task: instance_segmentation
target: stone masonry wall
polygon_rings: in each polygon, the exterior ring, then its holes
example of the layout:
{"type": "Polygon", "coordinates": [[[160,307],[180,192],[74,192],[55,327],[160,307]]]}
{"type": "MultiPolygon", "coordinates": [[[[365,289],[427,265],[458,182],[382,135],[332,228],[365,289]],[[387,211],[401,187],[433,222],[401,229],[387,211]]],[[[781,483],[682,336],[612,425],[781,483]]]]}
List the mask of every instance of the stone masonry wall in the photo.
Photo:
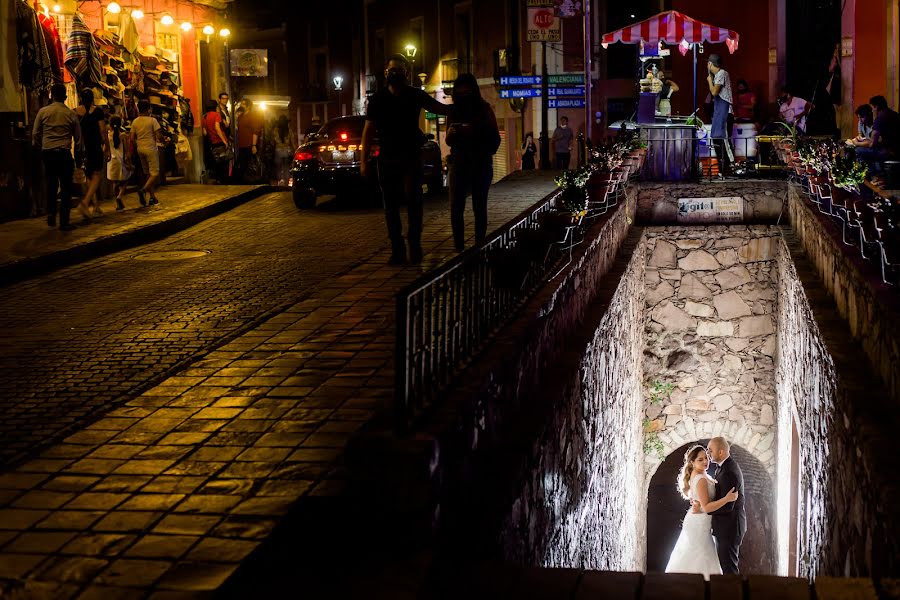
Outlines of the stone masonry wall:
{"type": "Polygon", "coordinates": [[[636,214],[637,223],[644,225],[661,225],[676,224],[679,198],[739,197],[743,199],[743,223],[774,223],[784,209],[785,195],[785,186],[783,181],[762,180],[743,180],[735,181],[692,183],[658,183],[642,182],[636,214]]]}
{"type": "MultiPolygon", "coordinates": [[[[797,187],[792,185],[789,189],[789,213],[792,227],[814,265],[825,288],[834,299],[840,316],[847,321],[852,337],[858,341],[878,375],[882,378],[895,401],[900,401],[900,334],[900,298],[895,287],[882,284],[879,263],[860,260],[858,250],[844,245],[841,240],[840,228],[835,226],[830,217],[824,216],[803,201],[797,187]]],[[[858,244],[858,234],[854,229],[847,237],[858,244]]]]}
{"type": "Polygon", "coordinates": [[[641,353],[643,330],[643,288],[644,254],[642,245],[637,247],[622,278],[610,274],[603,296],[583,324],[589,339],[579,336],[572,340],[567,358],[577,358],[575,365],[565,360],[557,368],[570,374],[555,382],[544,398],[558,403],[540,438],[532,445],[528,461],[531,467],[503,525],[502,536],[505,558],[521,564],[561,567],[618,570],[632,570],[642,565],[644,540],[638,536],[643,513],[634,509],[641,504],[642,460],[640,418],[642,402],[640,384],[641,353]]]}
{"type": "Polygon", "coordinates": [[[648,482],[663,458],[686,443],[722,434],[770,467],[774,466],[775,410],[775,304],[777,276],[774,262],[778,230],[767,225],[693,227],[652,227],[645,230],[648,259],[646,273],[646,344],[643,361],[645,426],[648,438],[648,451],[645,459],[648,482]],[[656,399],[651,398],[656,382],[675,386],[669,397],[657,390],[656,399]]]}
{"type": "MultiPolygon", "coordinates": [[[[837,314],[833,301],[821,286],[814,267],[801,250],[799,240],[788,234],[778,253],[779,288],[778,309],[779,357],[777,371],[779,405],[778,418],[778,453],[779,507],[787,509],[790,497],[791,430],[795,418],[799,437],[799,549],[800,574],[811,578],[821,576],[897,576],[900,571],[900,502],[898,494],[897,410],[851,338],[846,323],[837,314]]],[[[790,522],[786,510],[779,511],[778,531],[789,532],[790,522]]],[[[788,560],[786,543],[781,543],[781,568],[786,570],[788,560]]]]}
{"type": "MultiPolygon", "coordinates": [[[[586,412],[580,398],[582,357],[600,324],[597,315],[613,295],[624,272],[620,268],[638,248],[637,234],[631,232],[637,192],[631,187],[622,203],[592,226],[585,241],[575,248],[572,263],[521,309],[519,317],[498,336],[477,362],[472,363],[450,397],[434,413],[429,430],[419,435],[435,440],[437,461],[431,467],[441,482],[435,511],[443,550],[457,557],[485,556],[492,559],[513,560],[530,565],[576,563],[615,569],[635,569],[634,557],[640,553],[633,537],[620,542],[627,547],[612,549],[620,539],[611,533],[610,524],[597,521],[600,513],[591,506],[606,485],[619,485],[621,480],[602,480],[579,469],[597,466],[584,442],[597,440],[607,433],[594,429],[598,424],[581,419],[586,412]],[[597,554],[576,543],[578,537],[587,537],[597,527],[608,534],[603,546],[609,557],[602,564],[597,554]],[[541,458],[535,454],[536,439],[550,444],[554,437],[560,451],[552,458],[541,458]],[[574,428],[562,433],[557,423],[569,423],[574,428]],[[562,530],[552,516],[566,517],[562,530]],[[546,488],[542,477],[534,478],[543,470],[547,476],[546,488]],[[545,490],[561,494],[565,496],[545,496],[545,490]],[[585,325],[593,320],[594,330],[585,325]]],[[[603,385],[626,389],[632,373],[612,372],[603,385]]],[[[597,361],[625,362],[614,351],[592,346],[597,361]]],[[[640,436],[639,414],[634,414],[634,435],[640,436]]],[[[590,391],[601,384],[582,384],[590,391]]],[[[632,293],[640,299],[640,285],[632,293]]],[[[610,502],[618,491],[611,488],[610,502]]]]}

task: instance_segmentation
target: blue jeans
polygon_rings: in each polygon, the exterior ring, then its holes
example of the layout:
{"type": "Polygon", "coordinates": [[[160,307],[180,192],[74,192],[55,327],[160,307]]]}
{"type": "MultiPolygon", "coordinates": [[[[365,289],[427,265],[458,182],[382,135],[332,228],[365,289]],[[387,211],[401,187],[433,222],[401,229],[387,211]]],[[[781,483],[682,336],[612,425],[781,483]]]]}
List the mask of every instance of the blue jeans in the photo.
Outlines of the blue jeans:
{"type": "Polygon", "coordinates": [[[725,141],[729,136],[729,115],[730,104],[717,96],[713,99],[714,105],[711,129],[711,136],[716,152],[717,157],[720,167],[720,173],[730,162],[728,156],[728,151],[725,145],[725,141]]]}
{"type": "Polygon", "coordinates": [[[449,162],[449,191],[451,203],[451,222],[456,250],[463,251],[465,244],[465,227],[464,214],[467,195],[471,192],[475,224],[475,234],[476,244],[480,244],[486,239],[487,225],[487,202],[488,194],[493,175],[492,157],[471,157],[459,155],[452,155],[449,162]]]}

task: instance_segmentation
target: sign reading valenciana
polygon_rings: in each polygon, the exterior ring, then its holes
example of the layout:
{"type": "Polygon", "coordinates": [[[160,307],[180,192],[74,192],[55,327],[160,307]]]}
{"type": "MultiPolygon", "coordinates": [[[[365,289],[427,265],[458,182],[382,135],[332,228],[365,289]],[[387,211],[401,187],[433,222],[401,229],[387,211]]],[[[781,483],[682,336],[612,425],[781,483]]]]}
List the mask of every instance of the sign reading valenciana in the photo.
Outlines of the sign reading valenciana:
{"type": "Polygon", "coordinates": [[[678,206],[677,221],[681,223],[710,223],[739,222],[743,220],[743,199],[739,197],[713,197],[709,198],[678,198],[678,206]]]}

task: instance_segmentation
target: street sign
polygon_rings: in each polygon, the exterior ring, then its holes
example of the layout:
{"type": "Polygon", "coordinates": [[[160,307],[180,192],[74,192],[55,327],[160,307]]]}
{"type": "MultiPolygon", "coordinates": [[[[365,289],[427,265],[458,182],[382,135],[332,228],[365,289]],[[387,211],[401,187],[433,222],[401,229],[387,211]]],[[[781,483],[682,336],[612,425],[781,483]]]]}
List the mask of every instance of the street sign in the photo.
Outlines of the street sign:
{"type": "Polygon", "coordinates": [[[426,111],[425,114],[425,119],[428,120],[436,120],[438,116],[436,113],[434,113],[426,111]]]}
{"type": "Polygon", "coordinates": [[[500,99],[519,98],[533,98],[541,96],[541,88],[522,88],[520,89],[499,89],[500,99]]]}
{"type": "Polygon", "coordinates": [[[537,85],[541,85],[542,81],[542,76],[500,76],[500,86],[514,86],[537,85]]]}
{"type": "Polygon", "coordinates": [[[547,7],[528,7],[527,36],[527,42],[548,42],[557,43],[562,41],[561,24],[559,18],[555,16],[554,8],[551,6],[547,7]]]}
{"type": "Polygon", "coordinates": [[[564,73],[562,74],[551,74],[547,76],[549,85],[584,85],[584,73],[564,73]]]}
{"type": "Polygon", "coordinates": [[[573,108],[585,108],[585,102],[583,98],[574,98],[572,99],[548,99],[547,102],[548,108],[552,109],[573,108]]]}
{"type": "Polygon", "coordinates": [[[555,0],[527,0],[527,7],[554,7],[556,3],[555,0]]]}
{"type": "Polygon", "coordinates": [[[585,86],[576,86],[574,87],[548,87],[548,97],[571,96],[584,96],[585,92],[585,86]]]}

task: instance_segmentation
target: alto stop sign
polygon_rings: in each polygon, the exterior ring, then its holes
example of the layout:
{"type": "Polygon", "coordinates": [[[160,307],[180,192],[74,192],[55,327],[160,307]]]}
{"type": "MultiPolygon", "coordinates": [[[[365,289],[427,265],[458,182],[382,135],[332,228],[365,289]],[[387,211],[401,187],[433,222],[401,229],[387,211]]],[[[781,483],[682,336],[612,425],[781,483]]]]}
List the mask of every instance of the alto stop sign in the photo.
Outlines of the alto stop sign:
{"type": "Polygon", "coordinates": [[[542,9],[533,11],[532,20],[533,27],[537,29],[550,29],[554,24],[554,12],[552,8],[542,9]]]}

